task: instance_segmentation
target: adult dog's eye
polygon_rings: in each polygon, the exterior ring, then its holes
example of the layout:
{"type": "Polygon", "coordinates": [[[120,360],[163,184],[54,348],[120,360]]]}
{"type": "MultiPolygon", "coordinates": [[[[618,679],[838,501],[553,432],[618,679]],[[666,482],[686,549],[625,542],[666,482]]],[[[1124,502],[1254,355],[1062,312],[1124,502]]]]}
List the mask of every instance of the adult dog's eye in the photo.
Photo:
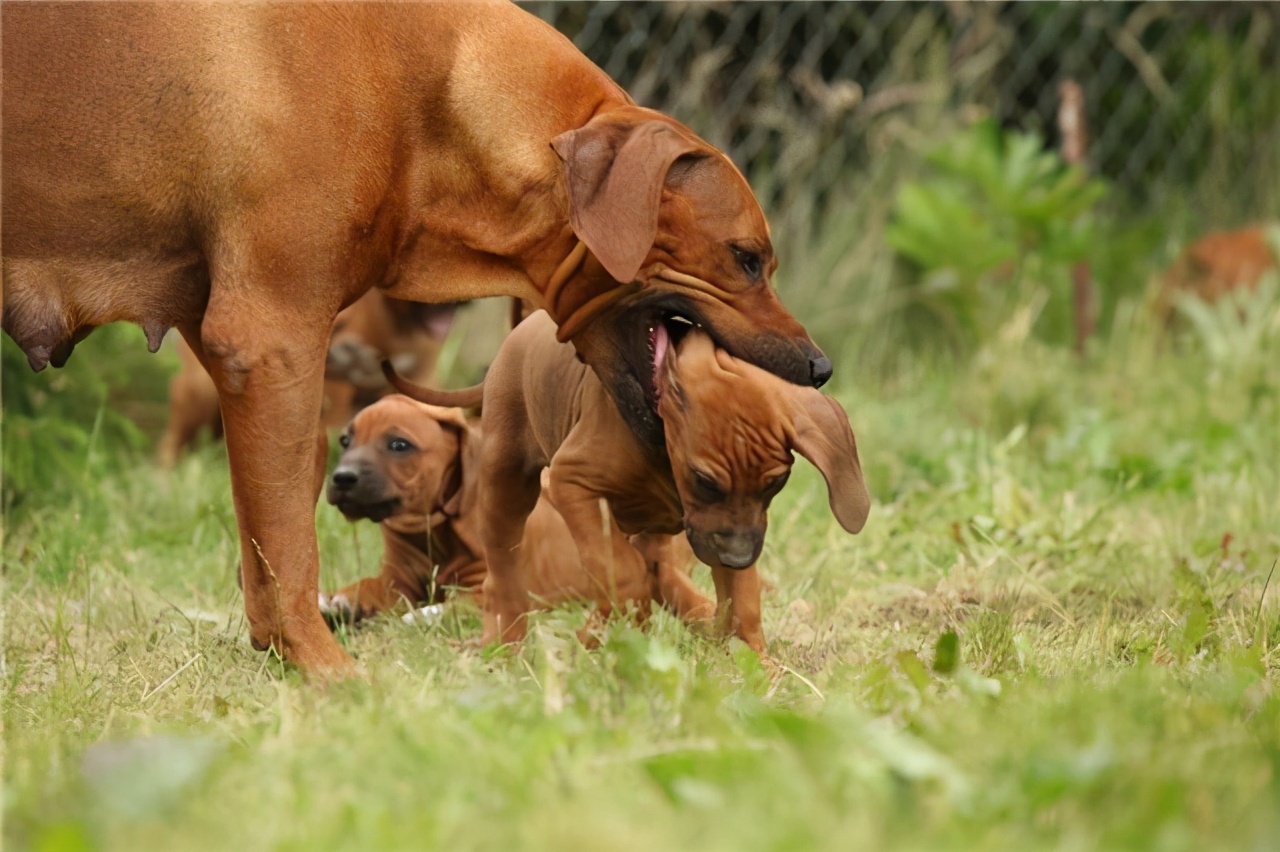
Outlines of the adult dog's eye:
{"type": "Polygon", "coordinates": [[[407,452],[414,449],[414,445],[407,440],[399,437],[393,437],[388,441],[387,448],[392,452],[400,453],[407,452]]]}
{"type": "Polygon", "coordinates": [[[700,471],[694,470],[692,474],[693,491],[696,497],[704,503],[713,503],[722,501],[727,496],[727,492],[708,476],[700,471]]]}
{"type": "Polygon", "coordinates": [[[345,449],[349,447],[351,443],[351,439],[350,435],[344,433],[339,436],[338,441],[341,448],[345,449]]]}
{"type": "Polygon", "coordinates": [[[753,251],[736,247],[730,247],[739,266],[747,277],[753,282],[758,281],[762,272],[762,261],[760,255],[753,251]]]}

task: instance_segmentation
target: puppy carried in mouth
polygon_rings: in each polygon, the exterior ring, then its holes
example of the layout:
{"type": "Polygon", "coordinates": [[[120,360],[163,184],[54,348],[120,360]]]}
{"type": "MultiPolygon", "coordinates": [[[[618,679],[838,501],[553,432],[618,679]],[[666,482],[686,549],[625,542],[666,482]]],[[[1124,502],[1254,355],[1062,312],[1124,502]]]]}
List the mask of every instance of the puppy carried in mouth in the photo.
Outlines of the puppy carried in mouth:
{"type": "Polygon", "coordinates": [[[550,468],[546,495],[565,523],[589,576],[630,575],[642,570],[644,559],[632,542],[660,541],[684,531],[697,557],[712,568],[718,603],[736,633],[758,652],[765,646],[759,620],[759,581],[755,567],[764,539],[769,503],[787,481],[795,450],[810,460],[827,480],[831,508],[842,527],[853,534],[862,529],[869,511],[869,501],[848,417],[837,403],[816,390],[792,385],[720,350],[702,329],[668,321],[655,323],[651,330],[652,396],[647,401],[664,425],[665,448],[653,448],[638,439],[596,375],[576,358],[572,346],[557,341],[555,325],[544,312],[536,312],[514,329],[501,347],[482,386],[461,391],[434,391],[408,384],[383,365],[398,391],[426,403],[467,407],[483,402],[484,443],[480,453],[480,526],[488,572],[484,584],[485,642],[516,640],[524,634],[524,615],[537,605],[533,579],[519,557],[526,524],[542,493],[542,470],[550,468]]]}

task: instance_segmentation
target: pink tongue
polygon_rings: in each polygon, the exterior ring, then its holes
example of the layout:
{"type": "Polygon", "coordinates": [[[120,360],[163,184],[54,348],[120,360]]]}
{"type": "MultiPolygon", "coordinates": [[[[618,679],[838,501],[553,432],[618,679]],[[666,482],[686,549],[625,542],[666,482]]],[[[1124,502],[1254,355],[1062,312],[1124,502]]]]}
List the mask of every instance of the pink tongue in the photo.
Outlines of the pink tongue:
{"type": "Polygon", "coordinates": [[[669,339],[667,331],[663,324],[659,323],[654,327],[653,338],[654,355],[653,353],[654,376],[656,380],[661,374],[661,370],[666,357],[669,339]]]}

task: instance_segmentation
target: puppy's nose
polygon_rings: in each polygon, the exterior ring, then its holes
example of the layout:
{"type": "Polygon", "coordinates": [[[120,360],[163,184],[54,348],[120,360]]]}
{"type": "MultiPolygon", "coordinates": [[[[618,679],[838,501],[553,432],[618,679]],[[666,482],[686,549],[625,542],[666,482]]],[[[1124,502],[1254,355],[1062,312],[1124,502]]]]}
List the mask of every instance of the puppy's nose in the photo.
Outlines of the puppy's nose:
{"type": "Polygon", "coordinates": [[[359,481],[359,475],[353,468],[345,467],[339,467],[334,472],[331,479],[332,484],[335,489],[341,491],[351,490],[359,481]]]}
{"type": "Polygon", "coordinates": [[[820,355],[815,358],[810,358],[810,368],[811,380],[813,387],[818,388],[824,385],[831,377],[833,370],[831,362],[825,355],[820,355]]]}
{"type": "Polygon", "coordinates": [[[719,561],[723,566],[734,569],[742,569],[750,567],[755,562],[757,553],[757,544],[755,536],[748,533],[717,532],[711,535],[712,543],[716,550],[719,561]]]}

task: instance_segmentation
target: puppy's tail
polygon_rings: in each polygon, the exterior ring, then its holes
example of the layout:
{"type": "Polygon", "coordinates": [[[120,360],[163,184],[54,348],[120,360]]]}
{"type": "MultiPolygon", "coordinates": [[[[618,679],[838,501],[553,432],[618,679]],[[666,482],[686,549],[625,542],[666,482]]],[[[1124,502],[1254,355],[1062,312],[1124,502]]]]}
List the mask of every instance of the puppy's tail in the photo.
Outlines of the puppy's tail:
{"type": "Polygon", "coordinates": [[[483,395],[483,383],[468,388],[456,390],[441,390],[424,387],[408,381],[397,373],[389,360],[385,359],[381,363],[382,371],[388,382],[396,391],[412,399],[427,404],[444,407],[471,408],[478,407],[481,403],[483,395]]]}

